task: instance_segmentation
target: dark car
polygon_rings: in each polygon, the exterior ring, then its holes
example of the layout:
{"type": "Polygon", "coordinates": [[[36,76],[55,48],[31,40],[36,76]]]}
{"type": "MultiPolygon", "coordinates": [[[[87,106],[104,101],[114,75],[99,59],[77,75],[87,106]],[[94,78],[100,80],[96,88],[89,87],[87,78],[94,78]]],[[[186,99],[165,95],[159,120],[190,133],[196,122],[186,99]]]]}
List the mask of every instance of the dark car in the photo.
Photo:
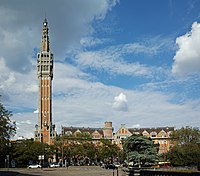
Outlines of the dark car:
{"type": "Polygon", "coordinates": [[[42,166],[44,168],[49,168],[50,166],[51,165],[47,162],[44,162],[42,166]]]}
{"type": "Polygon", "coordinates": [[[116,169],[117,167],[113,164],[106,164],[105,167],[107,169],[116,169]]]}

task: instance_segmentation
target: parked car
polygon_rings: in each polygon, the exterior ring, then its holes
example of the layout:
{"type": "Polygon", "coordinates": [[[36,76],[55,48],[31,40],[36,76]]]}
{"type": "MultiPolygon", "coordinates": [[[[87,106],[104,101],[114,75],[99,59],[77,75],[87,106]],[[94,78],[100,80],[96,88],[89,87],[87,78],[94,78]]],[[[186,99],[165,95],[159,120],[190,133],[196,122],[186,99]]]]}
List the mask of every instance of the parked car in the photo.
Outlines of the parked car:
{"type": "Polygon", "coordinates": [[[150,167],[156,169],[157,169],[161,167],[158,165],[154,165],[150,167]]]}
{"type": "Polygon", "coordinates": [[[100,163],[100,167],[103,168],[107,167],[106,166],[106,164],[104,163],[100,163]]]}
{"type": "Polygon", "coordinates": [[[60,164],[56,163],[51,163],[50,166],[52,168],[56,168],[60,167],[60,164]]]}
{"type": "Polygon", "coordinates": [[[105,167],[107,169],[117,169],[117,167],[113,164],[106,164],[105,167]]]}
{"type": "Polygon", "coordinates": [[[44,162],[42,166],[44,168],[49,168],[50,166],[49,162],[44,162]]]}
{"type": "Polygon", "coordinates": [[[116,163],[112,163],[114,164],[116,168],[120,167],[120,163],[118,162],[114,162],[116,163]]]}
{"type": "Polygon", "coordinates": [[[41,168],[41,165],[37,164],[32,164],[27,167],[29,168],[41,168]]]}

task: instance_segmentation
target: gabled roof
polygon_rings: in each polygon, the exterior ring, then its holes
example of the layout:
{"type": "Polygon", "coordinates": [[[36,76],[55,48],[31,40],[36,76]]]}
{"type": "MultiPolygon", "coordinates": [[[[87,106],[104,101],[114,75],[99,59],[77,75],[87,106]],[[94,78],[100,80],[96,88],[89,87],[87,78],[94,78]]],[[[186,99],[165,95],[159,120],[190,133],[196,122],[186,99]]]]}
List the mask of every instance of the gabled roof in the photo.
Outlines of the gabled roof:
{"type": "Polygon", "coordinates": [[[100,135],[104,136],[103,135],[103,128],[94,128],[86,127],[88,128],[82,127],[74,127],[70,126],[72,127],[62,127],[62,134],[65,134],[65,132],[69,131],[73,133],[74,133],[78,130],[82,133],[88,133],[92,134],[93,132],[98,131],[100,135]]]}
{"type": "Polygon", "coordinates": [[[140,132],[138,133],[142,134],[142,132],[147,131],[150,135],[151,132],[155,132],[158,133],[163,130],[167,133],[167,132],[172,131],[174,131],[175,128],[173,127],[159,127],[155,128],[126,128],[132,133],[140,132]]]}

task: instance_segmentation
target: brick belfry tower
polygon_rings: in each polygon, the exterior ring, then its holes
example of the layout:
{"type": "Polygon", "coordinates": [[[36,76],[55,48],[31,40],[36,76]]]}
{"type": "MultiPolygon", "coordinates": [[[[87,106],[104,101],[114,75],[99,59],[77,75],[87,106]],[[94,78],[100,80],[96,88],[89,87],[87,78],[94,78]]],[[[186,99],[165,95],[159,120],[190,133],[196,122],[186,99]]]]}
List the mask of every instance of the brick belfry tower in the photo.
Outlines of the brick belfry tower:
{"type": "Polygon", "coordinates": [[[43,24],[42,36],[41,45],[40,51],[37,56],[37,72],[39,84],[38,97],[38,124],[34,127],[36,127],[34,139],[39,142],[46,143],[50,145],[54,143],[54,139],[56,135],[55,129],[55,125],[52,124],[52,90],[53,70],[53,53],[50,52],[49,42],[48,27],[48,23],[46,18],[45,17],[43,24]]]}

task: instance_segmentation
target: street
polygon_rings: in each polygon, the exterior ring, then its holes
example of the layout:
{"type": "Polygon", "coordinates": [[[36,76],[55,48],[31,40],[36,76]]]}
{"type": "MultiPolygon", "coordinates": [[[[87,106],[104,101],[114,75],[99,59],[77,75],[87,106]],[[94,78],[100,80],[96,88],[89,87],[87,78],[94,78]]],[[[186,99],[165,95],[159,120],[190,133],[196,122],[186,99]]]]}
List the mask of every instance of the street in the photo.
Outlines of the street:
{"type": "MultiPolygon", "coordinates": [[[[98,166],[71,166],[68,168],[47,168],[39,169],[41,168],[36,169],[18,168],[10,168],[9,171],[12,172],[14,176],[117,176],[117,170],[107,169],[102,168],[98,166]]],[[[12,173],[8,174],[5,172],[1,172],[4,171],[8,171],[5,169],[0,169],[0,176],[4,176],[11,175],[12,173]]],[[[118,176],[125,176],[121,170],[120,168],[118,171],[118,176]]]]}

